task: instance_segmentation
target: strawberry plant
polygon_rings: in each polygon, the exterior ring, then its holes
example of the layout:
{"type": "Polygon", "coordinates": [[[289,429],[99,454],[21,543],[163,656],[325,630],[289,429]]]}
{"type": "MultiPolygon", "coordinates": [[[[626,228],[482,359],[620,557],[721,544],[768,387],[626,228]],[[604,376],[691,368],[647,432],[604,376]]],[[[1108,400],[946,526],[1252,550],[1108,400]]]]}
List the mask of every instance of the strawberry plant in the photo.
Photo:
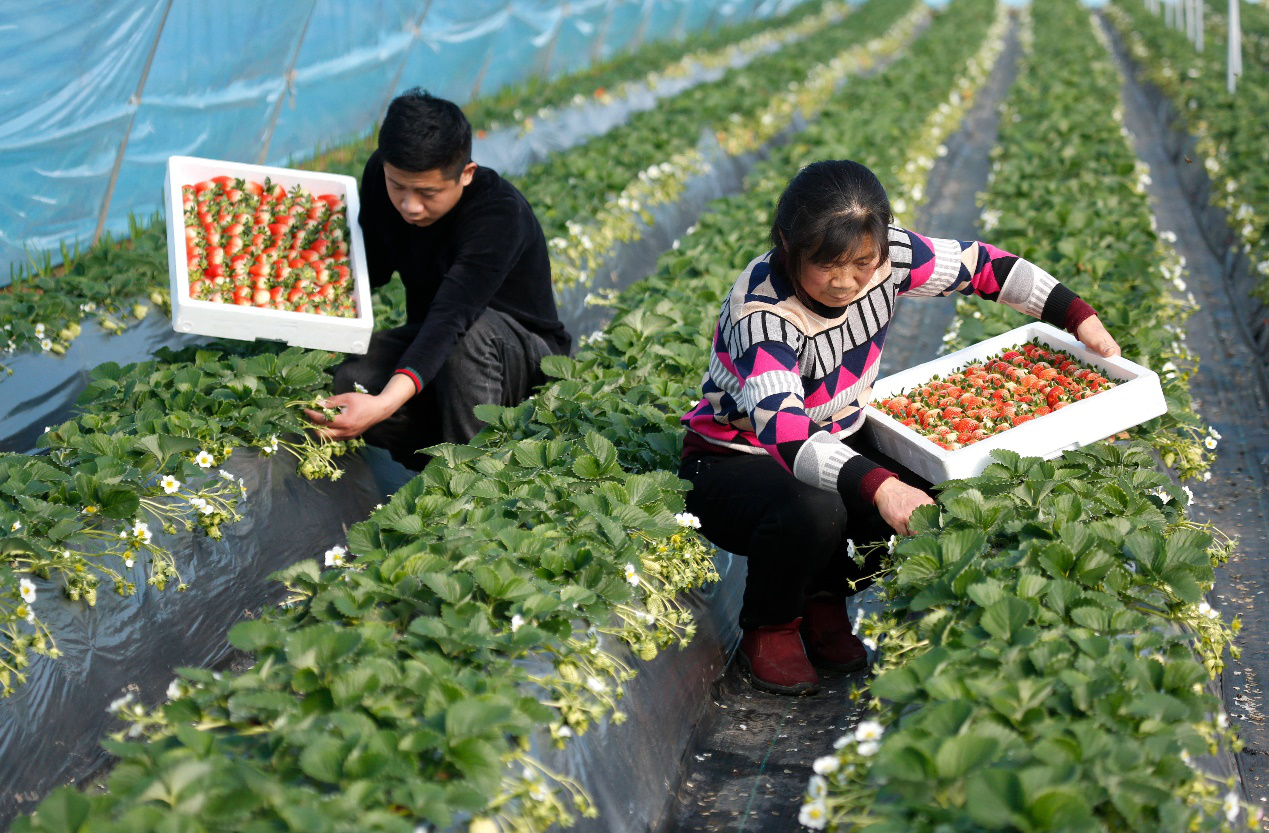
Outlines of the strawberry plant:
{"type": "Polygon", "coordinates": [[[188,290],[191,299],[352,318],[357,316],[349,251],[346,209],[339,194],[312,195],[298,186],[289,193],[280,185],[219,176],[206,181],[181,186],[189,279],[188,290]]]}
{"type": "Polygon", "coordinates": [[[1114,386],[1113,382],[1062,351],[1050,351],[1042,345],[1028,342],[966,366],[942,379],[937,376],[908,392],[876,401],[875,405],[945,450],[955,450],[1047,414],[1114,386]]]}
{"type": "Polygon", "coordinates": [[[165,538],[184,530],[220,538],[222,525],[240,520],[246,486],[222,468],[238,449],[265,455],[292,454],[303,477],[337,479],[342,473],[333,460],[362,442],[321,443],[308,436],[303,408],[312,407],[334,356],[295,349],[247,357],[223,356],[207,349],[163,354],[158,360],[123,368],[110,362],[95,369],[82,401],[95,408],[49,430],[38,440],[46,455],[0,454],[0,685],[6,696],[24,681],[31,653],[57,657],[56,636],[41,622],[31,604],[35,591],[25,589],[30,576],[39,577],[70,599],[93,605],[101,588],[129,596],[137,587],[119,570],[140,562],[149,566],[148,585],[187,589],[165,538]]]}

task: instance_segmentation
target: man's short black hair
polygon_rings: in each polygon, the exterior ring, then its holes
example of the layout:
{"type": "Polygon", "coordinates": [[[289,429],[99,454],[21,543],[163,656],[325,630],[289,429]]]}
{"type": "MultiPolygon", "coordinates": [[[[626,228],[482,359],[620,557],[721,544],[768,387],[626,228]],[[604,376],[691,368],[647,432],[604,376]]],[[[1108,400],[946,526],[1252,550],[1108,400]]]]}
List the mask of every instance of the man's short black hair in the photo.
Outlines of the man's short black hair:
{"type": "Polygon", "coordinates": [[[447,179],[456,180],[471,158],[472,134],[470,123],[457,105],[450,101],[433,96],[421,88],[416,87],[393,99],[389,106],[378,134],[378,149],[383,160],[394,167],[415,174],[438,168],[447,179]]]}

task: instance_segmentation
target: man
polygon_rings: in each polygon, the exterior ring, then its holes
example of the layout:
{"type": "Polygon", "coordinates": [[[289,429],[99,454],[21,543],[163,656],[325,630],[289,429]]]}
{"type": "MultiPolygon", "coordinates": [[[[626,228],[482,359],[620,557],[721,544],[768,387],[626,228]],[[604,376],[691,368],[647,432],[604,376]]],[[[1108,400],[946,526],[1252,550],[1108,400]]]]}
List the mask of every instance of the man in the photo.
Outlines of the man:
{"type": "Polygon", "coordinates": [[[327,403],[341,412],[329,419],[312,410],[306,414],[329,438],[345,439],[364,435],[368,443],[386,448],[399,463],[418,470],[428,461],[418,450],[440,442],[466,443],[484,424],[472,414],[477,403],[519,404],[543,378],[538,365],[545,355],[569,353],[572,339],[557,316],[544,233],[525,197],[494,171],[471,162],[471,126],[457,105],[415,88],[392,100],[378,134],[378,149],[367,162],[362,179],[360,223],[363,232],[371,287],[385,285],[397,271],[406,289],[407,325],[374,334],[366,355],[349,359],[336,370],[334,391],[327,403]]]}

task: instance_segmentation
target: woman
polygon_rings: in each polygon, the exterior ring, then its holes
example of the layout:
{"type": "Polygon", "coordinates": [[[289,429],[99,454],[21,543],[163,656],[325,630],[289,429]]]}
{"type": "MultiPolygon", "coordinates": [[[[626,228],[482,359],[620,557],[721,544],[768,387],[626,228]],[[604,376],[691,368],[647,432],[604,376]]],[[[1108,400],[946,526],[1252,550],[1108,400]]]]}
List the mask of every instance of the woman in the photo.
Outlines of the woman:
{"type": "Polygon", "coordinates": [[[867,653],[852,632],[844,598],[866,586],[877,564],[855,565],[851,540],[865,542],[907,533],[912,510],[931,502],[926,482],[862,442],[859,433],[897,296],[942,296],[975,293],[1064,328],[1103,356],[1119,355],[1119,347],[1086,303],[1035,264],[983,243],[928,238],[892,225],[893,215],[884,188],[868,168],[852,161],[824,161],[807,166],[791,181],[779,200],[771,232],[772,249],[749,263],[722,304],[701,400],[682,420],[687,429],[680,476],[692,482],[686,508],[701,519],[703,534],[718,546],[748,559],[748,577],[740,619],[743,634],[739,655],[756,688],[786,694],[812,694],[819,689],[814,665],[836,670],[863,668],[867,653]]]}

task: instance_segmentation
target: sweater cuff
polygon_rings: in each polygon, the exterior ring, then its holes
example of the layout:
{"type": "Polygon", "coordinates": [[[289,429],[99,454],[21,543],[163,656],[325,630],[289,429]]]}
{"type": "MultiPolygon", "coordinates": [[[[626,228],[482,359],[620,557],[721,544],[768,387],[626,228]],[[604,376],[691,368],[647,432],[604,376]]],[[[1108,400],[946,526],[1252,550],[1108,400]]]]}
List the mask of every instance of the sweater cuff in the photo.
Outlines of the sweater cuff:
{"type": "Polygon", "coordinates": [[[423,386],[420,378],[416,372],[409,368],[399,368],[394,371],[394,375],[397,374],[403,375],[410,379],[414,384],[416,389],[415,391],[416,395],[422,390],[423,386]]]}
{"type": "Polygon", "coordinates": [[[868,506],[874,505],[876,492],[884,481],[898,475],[878,465],[861,455],[857,455],[849,459],[840,469],[837,480],[838,491],[845,503],[850,504],[858,501],[868,506]]]}
{"type": "Polygon", "coordinates": [[[1067,309],[1064,321],[1064,329],[1074,335],[1080,326],[1086,319],[1097,315],[1096,311],[1088,304],[1077,296],[1067,309]]]}

